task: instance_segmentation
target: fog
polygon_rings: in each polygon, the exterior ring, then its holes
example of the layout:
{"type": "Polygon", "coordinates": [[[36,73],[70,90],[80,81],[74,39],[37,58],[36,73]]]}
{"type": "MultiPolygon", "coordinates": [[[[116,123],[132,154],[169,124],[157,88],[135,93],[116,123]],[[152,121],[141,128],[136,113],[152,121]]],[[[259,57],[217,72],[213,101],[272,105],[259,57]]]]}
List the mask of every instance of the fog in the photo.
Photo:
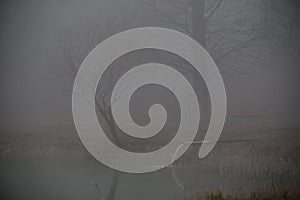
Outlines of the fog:
{"type": "MultiPolygon", "coordinates": [[[[71,30],[77,33],[84,33],[95,23],[111,23],[113,27],[111,35],[133,27],[148,26],[159,26],[168,27],[173,26],[163,20],[159,20],[157,16],[149,11],[145,11],[139,6],[139,2],[131,1],[65,1],[2,1],[1,34],[0,38],[1,44],[1,78],[2,94],[1,107],[5,110],[1,113],[3,121],[8,121],[14,124],[23,123],[37,124],[42,123],[72,123],[71,108],[71,94],[66,94],[63,88],[66,81],[59,74],[53,66],[55,62],[50,61],[55,58],[49,56],[50,52],[54,50],[64,36],[65,32],[71,30]]],[[[299,103],[300,97],[298,88],[299,82],[298,75],[299,71],[297,54],[299,41],[298,35],[299,29],[297,25],[293,31],[290,46],[272,45],[280,40],[286,40],[282,38],[271,41],[264,50],[252,50],[259,51],[260,57],[266,57],[265,59],[247,58],[251,63],[233,56],[226,61],[226,65],[234,69],[223,74],[228,100],[228,115],[239,113],[264,113],[269,120],[263,124],[268,127],[275,123],[284,125],[289,124],[295,126],[299,125],[299,103]],[[294,56],[288,57],[284,55],[289,49],[294,52],[294,56]]],[[[238,2],[228,1],[224,4],[229,7],[234,7],[238,2]]],[[[248,11],[249,15],[256,15],[262,11],[248,11]]],[[[99,38],[100,41],[106,38],[99,38]]],[[[162,2],[162,7],[166,6],[162,2]]],[[[289,12],[296,12],[287,10],[289,12]]]]}
{"type": "MultiPolygon", "coordinates": [[[[181,191],[167,169],[154,173],[140,176],[118,173],[105,167],[94,159],[84,148],[76,133],[72,113],[72,88],[76,73],[87,54],[100,42],[117,33],[139,27],[163,27],[177,30],[190,36],[203,45],[216,63],[221,73],[225,86],[227,98],[227,116],[220,143],[205,162],[195,164],[196,168],[179,171],[179,179],[197,189],[191,192],[199,192],[223,189],[227,193],[238,193],[240,184],[243,192],[255,191],[257,184],[261,183],[260,188],[268,188],[278,179],[283,180],[282,185],[289,183],[299,186],[299,142],[300,110],[299,73],[300,31],[299,4],[296,0],[255,1],[225,0],[219,6],[217,1],[206,1],[204,19],[204,26],[199,18],[199,26],[195,25],[193,6],[175,1],[161,0],[50,0],[1,0],[0,5],[0,85],[1,93],[0,106],[1,174],[6,178],[3,185],[14,187],[20,175],[5,165],[16,167],[39,164],[47,165],[57,162],[63,165],[70,160],[71,165],[83,165],[81,173],[68,172],[67,179],[52,180],[52,174],[61,174],[54,172],[46,175],[37,173],[32,178],[26,171],[21,185],[34,179],[34,183],[28,186],[33,188],[41,182],[56,185],[57,182],[67,185],[65,193],[71,193],[76,188],[87,187],[81,190],[75,190],[79,195],[73,198],[96,198],[89,187],[80,185],[94,178],[103,182],[103,193],[119,193],[116,199],[173,199],[177,194],[180,199],[191,191],[181,191]],[[166,187],[158,187],[157,182],[158,178],[166,187]],[[137,193],[132,192],[131,186],[137,188],[137,193]],[[39,180],[40,176],[50,181],[39,180]]],[[[132,52],[123,56],[110,65],[110,70],[117,75],[104,77],[100,79],[95,100],[100,100],[104,90],[111,94],[111,87],[121,75],[137,65],[152,62],[162,63],[173,67],[184,75],[194,87],[200,103],[201,117],[199,132],[203,133],[207,128],[210,115],[210,103],[204,82],[190,64],[172,54],[148,49],[140,52],[132,52]]],[[[149,85],[138,89],[130,101],[130,111],[135,122],[141,126],[149,123],[148,109],[152,104],[159,103],[166,108],[168,115],[167,123],[162,132],[170,138],[178,126],[180,109],[174,95],[164,87],[149,85]]],[[[139,140],[135,140],[126,136],[120,138],[143,147],[124,147],[132,150],[145,151],[146,145],[139,140]]],[[[112,129],[98,111],[98,119],[108,132],[112,129]]],[[[158,141],[164,144],[171,139],[159,137],[158,141]]],[[[148,148],[152,150],[161,148],[160,144],[148,148]]],[[[19,185],[18,191],[26,192],[26,188],[19,185]]],[[[108,96],[100,106],[110,101],[108,96]]],[[[107,133],[113,137],[115,133],[107,133]]]]}

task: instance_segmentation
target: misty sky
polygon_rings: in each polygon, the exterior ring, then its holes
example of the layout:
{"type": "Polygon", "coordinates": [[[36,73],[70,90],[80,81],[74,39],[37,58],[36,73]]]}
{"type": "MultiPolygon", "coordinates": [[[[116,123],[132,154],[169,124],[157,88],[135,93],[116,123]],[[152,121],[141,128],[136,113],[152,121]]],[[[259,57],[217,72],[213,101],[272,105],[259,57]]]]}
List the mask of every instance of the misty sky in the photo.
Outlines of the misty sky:
{"type": "MultiPolygon", "coordinates": [[[[1,2],[0,37],[0,49],[1,57],[0,61],[1,71],[1,118],[3,122],[10,122],[14,124],[28,123],[32,124],[51,123],[67,123],[72,122],[71,103],[71,95],[63,93],[64,80],[53,71],[53,62],[49,61],[49,52],[56,48],[62,35],[68,30],[80,31],[85,23],[93,23],[98,20],[111,20],[120,25],[114,30],[115,34],[120,31],[140,26],[165,26],[162,22],[156,19],[154,14],[142,11],[140,7],[135,6],[135,1],[107,0],[96,1],[58,0],[53,1],[39,0],[29,0],[25,1],[5,1],[1,2]],[[133,24],[121,24],[124,17],[133,24]],[[152,14],[153,20],[148,19],[152,14]]],[[[230,64],[239,70],[223,74],[228,100],[228,114],[244,112],[264,112],[272,120],[267,123],[290,123],[296,126],[300,124],[299,104],[300,100],[299,87],[300,80],[299,75],[299,57],[287,58],[275,56],[262,62],[252,63],[235,63],[234,59],[230,64]]],[[[296,34],[293,42],[295,46],[300,45],[299,39],[296,34]]],[[[276,48],[271,51],[277,52],[276,48]]]]}

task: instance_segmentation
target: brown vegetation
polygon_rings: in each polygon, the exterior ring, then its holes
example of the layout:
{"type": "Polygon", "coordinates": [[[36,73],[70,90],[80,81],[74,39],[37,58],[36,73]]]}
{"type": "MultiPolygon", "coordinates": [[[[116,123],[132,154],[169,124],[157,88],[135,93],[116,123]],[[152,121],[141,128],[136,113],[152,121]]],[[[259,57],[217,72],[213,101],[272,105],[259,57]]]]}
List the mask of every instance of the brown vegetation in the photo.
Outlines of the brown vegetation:
{"type": "Polygon", "coordinates": [[[300,189],[289,189],[291,190],[286,190],[277,192],[263,193],[256,193],[254,192],[247,196],[227,196],[225,195],[221,192],[220,191],[216,192],[208,193],[204,195],[190,198],[185,198],[185,200],[295,200],[300,199],[300,189]]]}

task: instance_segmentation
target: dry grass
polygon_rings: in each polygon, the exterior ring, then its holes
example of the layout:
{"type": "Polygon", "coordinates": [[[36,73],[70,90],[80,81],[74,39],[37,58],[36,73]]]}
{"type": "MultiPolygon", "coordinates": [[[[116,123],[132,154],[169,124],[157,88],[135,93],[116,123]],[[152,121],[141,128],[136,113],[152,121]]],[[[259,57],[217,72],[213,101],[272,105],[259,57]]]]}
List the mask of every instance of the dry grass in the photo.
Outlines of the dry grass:
{"type": "MultiPolygon", "coordinates": [[[[300,151],[299,136],[300,128],[290,131],[285,129],[281,130],[274,130],[270,133],[263,132],[246,134],[234,135],[231,138],[229,134],[224,134],[224,141],[241,137],[249,138],[251,135],[251,140],[244,142],[233,142],[217,144],[213,151],[204,159],[200,160],[196,157],[199,149],[199,145],[194,146],[187,151],[173,166],[176,172],[178,180],[184,185],[185,194],[195,194],[195,192],[212,191],[220,190],[221,192],[210,193],[205,195],[195,195],[187,200],[239,200],[300,199],[299,190],[285,190],[288,188],[299,188],[300,184],[300,164],[299,155],[300,151]],[[254,191],[265,191],[263,192],[275,191],[268,193],[252,193],[248,196],[224,196],[228,194],[238,195],[247,194],[254,191]],[[284,192],[274,192],[284,190],[284,192]]],[[[76,133],[73,129],[63,128],[54,129],[44,129],[40,131],[17,134],[19,133],[3,135],[3,140],[0,141],[0,166],[5,168],[10,167],[46,168],[63,167],[67,169],[82,167],[98,166],[98,162],[86,151],[76,133]]]]}
{"type": "Polygon", "coordinates": [[[296,200],[300,199],[300,189],[289,189],[291,190],[286,190],[278,192],[262,193],[256,193],[254,192],[247,196],[227,196],[225,195],[221,192],[220,191],[216,192],[208,193],[204,195],[190,198],[185,198],[185,200],[296,200]]]}

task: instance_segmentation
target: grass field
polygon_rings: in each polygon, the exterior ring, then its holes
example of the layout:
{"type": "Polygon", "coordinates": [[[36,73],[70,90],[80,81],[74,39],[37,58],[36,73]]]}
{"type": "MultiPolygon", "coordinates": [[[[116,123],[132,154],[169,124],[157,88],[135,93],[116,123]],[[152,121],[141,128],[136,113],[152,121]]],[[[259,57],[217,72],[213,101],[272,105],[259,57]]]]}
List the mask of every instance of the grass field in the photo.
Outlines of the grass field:
{"type": "Polygon", "coordinates": [[[254,192],[249,195],[245,196],[228,196],[224,195],[221,191],[209,193],[202,196],[199,196],[193,197],[189,199],[185,198],[185,200],[296,200],[300,199],[300,189],[289,189],[291,190],[286,190],[282,191],[265,193],[256,193],[254,192]]]}
{"type": "MultiPolygon", "coordinates": [[[[145,199],[183,199],[185,195],[186,200],[220,200],[285,199],[299,199],[300,181],[300,129],[283,128],[274,130],[270,129],[244,133],[237,131],[225,130],[215,148],[205,159],[199,160],[197,156],[199,145],[194,145],[171,167],[163,170],[154,175],[136,176],[131,176],[127,174],[121,174],[117,199],[136,199],[137,197],[145,199]],[[149,191],[148,197],[141,196],[145,194],[146,186],[149,191]],[[163,187],[157,187],[157,183],[166,182],[163,187]],[[133,184],[135,189],[128,186],[133,184]],[[222,191],[213,193],[210,191],[222,191]]],[[[91,175],[91,179],[101,182],[104,194],[108,191],[111,177],[105,172],[106,168],[100,167],[100,163],[96,160],[86,151],[76,133],[72,127],[50,128],[20,133],[17,131],[3,134],[0,143],[1,156],[0,161],[0,169],[26,169],[31,170],[56,169],[69,171],[73,170],[78,174],[79,169],[84,173],[93,169],[98,170],[100,175],[91,175]]],[[[81,194],[90,193],[95,193],[95,191],[87,192],[91,189],[87,189],[81,194]]],[[[151,150],[151,145],[161,145],[159,144],[148,144],[151,150]]],[[[81,179],[74,181],[85,182],[81,179]]]]}

